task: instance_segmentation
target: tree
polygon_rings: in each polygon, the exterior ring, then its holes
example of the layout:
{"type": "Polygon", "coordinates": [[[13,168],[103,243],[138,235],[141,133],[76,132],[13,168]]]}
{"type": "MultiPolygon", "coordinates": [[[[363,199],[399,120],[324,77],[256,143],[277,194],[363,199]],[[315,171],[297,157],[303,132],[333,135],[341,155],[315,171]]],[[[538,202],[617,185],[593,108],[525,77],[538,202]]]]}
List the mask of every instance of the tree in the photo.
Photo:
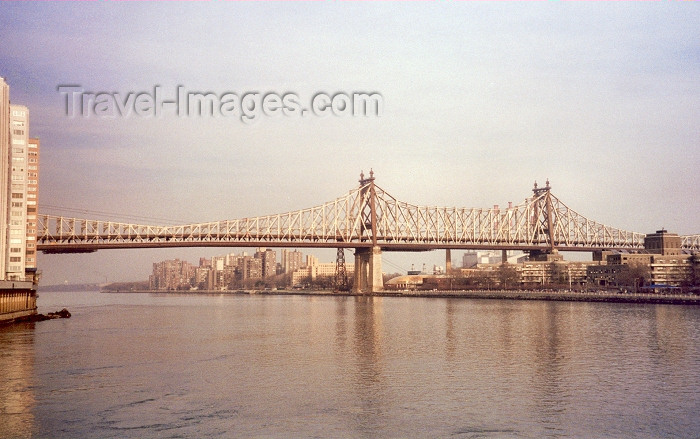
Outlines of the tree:
{"type": "Polygon", "coordinates": [[[618,286],[624,286],[632,289],[633,292],[638,292],[638,289],[650,282],[651,278],[651,270],[649,265],[638,263],[636,264],[631,264],[627,265],[617,274],[616,279],[618,286]]]}
{"type": "Polygon", "coordinates": [[[479,270],[474,273],[473,280],[475,285],[482,289],[490,289],[493,283],[492,276],[491,272],[483,270],[479,270]]]}
{"type": "Polygon", "coordinates": [[[515,286],[519,283],[519,277],[518,273],[516,269],[513,265],[505,263],[507,264],[501,264],[498,270],[498,277],[500,284],[501,288],[506,289],[511,288],[515,286]]]}

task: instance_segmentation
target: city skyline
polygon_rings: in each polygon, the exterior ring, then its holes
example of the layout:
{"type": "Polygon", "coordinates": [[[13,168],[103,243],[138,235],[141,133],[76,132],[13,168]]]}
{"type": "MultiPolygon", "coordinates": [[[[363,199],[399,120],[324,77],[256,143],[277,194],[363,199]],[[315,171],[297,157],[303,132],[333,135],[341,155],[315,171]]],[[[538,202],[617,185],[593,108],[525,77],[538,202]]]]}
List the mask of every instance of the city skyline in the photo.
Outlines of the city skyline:
{"type": "MultiPolygon", "coordinates": [[[[699,136],[700,59],[695,29],[700,10],[696,4],[640,4],[411,5],[338,3],[313,5],[222,4],[161,6],[153,4],[45,5],[4,3],[0,73],[10,85],[12,103],[26,105],[31,111],[32,136],[41,138],[42,160],[39,207],[56,206],[92,212],[110,212],[182,223],[250,217],[311,207],[353,189],[360,171],[376,170],[378,184],[400,199],[419,205],[482,207],[522,202],[535,181],[551,180],[554,192],[580,213],[611,226],[648,234],[663,227],[678,234],[698,233],[699,136]],[[66,117],[57,86],[76,83],[88,90],[128,93],[160,85],[168,91],[181,84],[195,91],[290,91],[306,97],[318,92],[378,91],[385,100],[381,117],[265,118],[249,126],[235,119],[196,117],[126,118],[66,117]],[[72,61],[76,46],[80,48],[81,63],[72,61]],[[134,17],[132,21],[114,20],[126,14],[134,17]]],[[[218,250],[105,250],[93,255],[38,256],[45,284],[73,281],[115,281],[144,279],[143,267],[151,262],[176,257],[213,256],[218,250]]],[[[444,252],[415,255],[384,255],[409,270],[412,263],[444,261],[444,252]]],[[[332,251],[319,256],[333,261],[332,251]]]]}

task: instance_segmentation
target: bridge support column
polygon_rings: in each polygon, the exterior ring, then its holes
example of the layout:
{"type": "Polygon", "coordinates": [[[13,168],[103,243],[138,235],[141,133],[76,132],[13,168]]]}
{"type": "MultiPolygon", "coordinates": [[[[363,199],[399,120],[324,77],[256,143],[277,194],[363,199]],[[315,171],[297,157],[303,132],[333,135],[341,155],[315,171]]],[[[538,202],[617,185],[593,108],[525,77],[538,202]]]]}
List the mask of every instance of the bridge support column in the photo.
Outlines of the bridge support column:
{"type": "Polygon", "coordinates": [[[370,248],[359,248],[355,250],[355,270],[354,277],[353,292],[358,293],[369,293],[383,291],[383,278],[381,264],[381,248],[377,246],[370,248]]]}

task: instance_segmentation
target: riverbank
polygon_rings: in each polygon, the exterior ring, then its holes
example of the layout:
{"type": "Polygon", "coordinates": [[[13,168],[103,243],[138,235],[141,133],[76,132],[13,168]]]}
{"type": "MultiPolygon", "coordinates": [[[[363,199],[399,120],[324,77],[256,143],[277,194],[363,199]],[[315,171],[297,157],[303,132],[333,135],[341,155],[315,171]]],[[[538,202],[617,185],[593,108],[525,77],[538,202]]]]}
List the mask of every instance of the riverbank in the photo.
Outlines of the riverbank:
{"type": "Polygon", "coordinates": [[[385,291],[369,293],[338,292],[327,290],[184,290],[178,291],[144,290],[114,291],[102,291],[102,293],[132,293],[202,295],[287,295],[310,296],[351,296],[374,297],[409,297],[442,298],[486,299],[501,300],[534,300],[557,301],[629,303],[675,304],[682,305],[700,305],[700,296],[694,295],[674,295],[630,293],[616,293],[601,291],[589,292],[555,291],[503,290],[419,291],[385,291]]]}

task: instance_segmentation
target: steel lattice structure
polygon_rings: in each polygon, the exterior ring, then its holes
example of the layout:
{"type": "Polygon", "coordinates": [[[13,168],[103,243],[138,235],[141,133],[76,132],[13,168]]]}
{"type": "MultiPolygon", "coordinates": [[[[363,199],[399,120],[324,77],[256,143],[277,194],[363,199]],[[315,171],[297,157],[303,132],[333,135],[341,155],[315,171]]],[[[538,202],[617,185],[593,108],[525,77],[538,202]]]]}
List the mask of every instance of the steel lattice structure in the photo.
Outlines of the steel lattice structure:
{"type": "MultiPolygon", "coordinates": [[[[551,193],[548,181],[546,187],[533,189],[533,195],[520,204],[509,208],[468,208],[419,206],[399,201],[374,183],[374,177],[371,173],[369,179],[361,178],[359,187],[332,201],[310,208],[280,214],[196,224],[164,226],[135,224],[47,215],[38,215],[38,249],[47,253],[86,252],[110,248],[175,247],[215,246],[228,247],[293,247],[368,248],[378,246],[387,251],[415,251],[435,249],[473,249],[594,251],[610,249],[639,250],[644,248],[644,234],[617,229],[588,219],[567,206],[551,193]]],[[[700,235],[682,236],[682,249],[690,251],[700,251],[700,235]]]]}

